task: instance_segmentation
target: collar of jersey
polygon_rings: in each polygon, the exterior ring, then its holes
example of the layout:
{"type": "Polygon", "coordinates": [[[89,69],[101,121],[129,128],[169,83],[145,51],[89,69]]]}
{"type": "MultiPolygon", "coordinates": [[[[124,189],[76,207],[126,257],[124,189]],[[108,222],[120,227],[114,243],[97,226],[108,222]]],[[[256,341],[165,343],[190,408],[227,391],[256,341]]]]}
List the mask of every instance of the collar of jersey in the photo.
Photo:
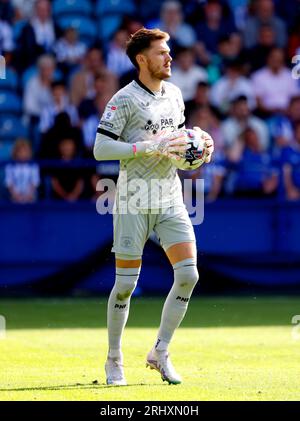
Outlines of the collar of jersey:
{"type": "MultiPolygon", "coordinates": [[[[155,92],[153,92],[137,78],[136,77],[135,81],[139,86],[154,97],[156,97],[158,96],[153,93],[155,92]]],[[[161,91],[161,96],[165,95],[165,88],[163,85],[161,91]]]]}

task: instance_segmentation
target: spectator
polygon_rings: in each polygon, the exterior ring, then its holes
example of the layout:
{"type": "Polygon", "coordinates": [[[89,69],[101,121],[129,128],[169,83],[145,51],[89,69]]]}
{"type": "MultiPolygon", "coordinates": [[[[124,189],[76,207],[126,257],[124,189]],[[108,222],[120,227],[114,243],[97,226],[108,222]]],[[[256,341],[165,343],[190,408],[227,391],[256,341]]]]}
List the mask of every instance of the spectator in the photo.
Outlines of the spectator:
{"type": "Polygon", "coordinates": [[[292,97],[290,100],[288,111],[288,116],[294,128],[296,124],[300,122],[300,94],[292,97]]]}
{"type": "Polygon", "coordinates": [[[283,149],[281,159],[283,164],[284,186],[285,186],[286,198],[289,200],[300,200],[300,123],[298,122],[295,129],[295,141],[293,146],[288,146],[283,149]]]}
{"type": "Polygon", "coordinates": [[[241,95],[246,96],[249,108],[251,110],[255,108],[256,103],[251,83],[242,73],[242,63],[237,59],[235,60],[229,61],[226,67],[225,75],[220,78],[212,87],[211,92],[211,101],[212,105],[219,109],[223,113],[225,114],[229,111],[230,103],[233,99],[241,95]]]}
{"type": "Polygon", "coordinates": [[[38,154],[40,158],[49,159],[53,159],[58,158],[58,145],[61,139],[68,137],[68,138],[72,138],[75,143],[77,152],[80,156],[84,154],[84,149],[81,129],[77,127],[72,127],[71,120],[69,114],[65,112],[61,112],[54,117],[54,123],[52,127],[45,133],[41,136],[41,142],[39,147],[38,154]]]}
{"type": "Polygon", "coordinates": [[[53,170],[52,185],[54,196],[57,199],[68,201],[75,201],[79,199],[83,191],[84,186],[84,182],[81,173],[82,173],[81,169],[73,166],[77,153],[76,144],[73,138],[66,137],[61,140],[58,146],[58,153],[62,163],[66,166],[53,170]]]}
{"type": "Polygon", "coordinates": [[[123,29],[119,29],[113,36],[113,40],[109,43],[107,59],[107,66],[108,70],[118,77],[120,77],[126,73],[134,68],[133,64],[131,62],[126,53],[126,43],[128,39],[128,35],[127,31],[123,29]]]}
{"type": "Polygon", "coordinates": [[[184,101],[189,101],[193,99],[195,95],[197,88],[198,82],[207,82],[207,74],[205,70],[196,63],[195,55],[193,49],[189,48],[182,48],[177,51],[176,57],[176,61],[173,67],[172,71],[172,75],[170,81],[180,88],[182,92],[184,101]]]}
{"type": "Polygon", "coordinates": [[[229,35],[224,35],[219,38],[218,42],[218,46],[217,53],[212,59],[212,63],[215,62],[218,66],[221,72],[223,73],[227,62],[235,60],[240,56],[242,48],[242,42],[240,34],[236,33],[232,33],[229,35]]]}
{"type": "Polygon", "coordinates": [[[187,126],[190,127],[198,126],[199,127],[210,134],[214,140],[214,154],[218,159],[222,157],[223,159],[224,145],[224,141],[223,134],[221,129],[220,122],[211,107],[206,105],[207,106],[202,106],[197,108],[192,114],[188,122],[187,126]]]}
{"type": "Polygon", "coordinates": [[[272,138],[273,144],[273,153],[277,159],[281,156],[281,152],[282,148],[295,146],[295,130],[300,122],[300,94],[291,98],[287,112],[287,115],[277,114],[271,117],[268,121],[269,130],[272,138]]]}
{"type": "Polygon", "coordinates": [[[28,20],[32,16],[34,12],[34,8],[36,1],[37,0],[25,0],[27,1],[21,0],[11,0],[11,2],[16,12],[20,19],[24,19],[28,20]]]}
{"type": "Polygon", "coordinates": [[[244,29],[248,12],[248,6],[249,0],[227,0],[230,7],[232,13],[234,17],[234,21],[237,28],[241,31],[244,29]]]}
{"type": "Polygon", "coordinates": [[[79,106],[80,103],[85,99],[93,99],[95,96],[95,92],[94,85],[96,76],[100,73],[106,72],[111,77],[107,80],[108,84],[105,88],[113,94],[117,91],[117,78],[109,72],[104,63],[102,51],[98,48],[92,47],[88,51],[84,59],[83,67],[79,71],[75,73],[71,81],[71,86],[70,95],[71,101],[75,106],[79,106]]]}
{"type": "Polygon", "coordinates": [[[222,124],[222,131],[224,138],[225,145],[228,151],[229,149],[236,146],[233,144],[238,141],[239,136],[244,132],[247,127],[253,129],[256,133],[260,146],[263,151],[267,151],[269,144],[269,135],[267,126],[264,121],[255,116],[251,113],[245,96],[242,95],[237,97],[232,101],[230,111],[230,115],[222,124]]]}
{"type": "Polygon", "coordinates": [[[227,184],[227,189],[232,190],[235,196],[242,197],[262,197],[267,194],[271,195],[275,193],[278,185],[278,175],[274,168],[273,169],[270,155],[263,151],[258,137],[256,131],[248,126],[240,136],[238,141],[234,142],[234,146],[227,151],[228,165],[230,169],[230,173],[227,184]]]}
{"type": "Polygon", "coordinates": [[[36,119],[39,123],[39,119],[44,108],[51,105],[52,101],[51,90],[51,85],[53,81],[54,77],[55,65],[55,61],[53,57],[48,55],[44,55],[39,58],[37,65],[38,65],[38,73],[30,79],[25,86],[24,97],[24,109],[25,113],[28,117],[36,119]]]}
{"type": "Polygon", "coordinates": [[[18,45],[17,64],[19,70],[22,71],[35,63],[38,57],[43,54],[52,52],[56,37],[54,24],[51,15],[51,3],[47,0],[37,0],[34,6],[34,13],[32,19],[24,26],[17,44],[18,45]]]}
{"type": "Polygon", "coordinates": [[[270,52],[267,58],[267,65],[253,74],[252,79],[252,86],[257,99],[258,110],[262,116],[269,116],[275,113],[285,113],[289,104],[291,97],[300,93],[296,80],[292,79],[291,72],[285,65],[284,62],[284,52],[282,49],[274,47],[270,52]]]}
{"type": "Polygon", "coordinates": [[[6,165],[5,168],[5,185],[8,189],[11,201],[18,203],[27,203],[34,202],[37,198],[37,190],[40,184],[40,177],[38,165],[32,161],[32,151],[31,146],[28,140],[19,138],[15,143],[12,154],[13,162],[6,165]]]}
{"type": "Polygon", "coordinates": [[[192,113],[192,112],[201,107],[211,106],[210,105],[210,87],[208,83],[206,82],[199,82],[196,88],[196,91],[193,99],[185,102],[185,110],[186,120],[189,120],[192,113]]]}
{"type": "Polygon", "coordinates": [[[77,126],[79,123],[78,113],[76,107],[69,103],[68,93],[64,82],[60,81],[55,81],[57,82],[52,82],[51,88],[52,100],[51,104],[44,107],[41,113],[40,124],[40,129],[41,133],[45,133],[47,131],[53,126],[56,115],[60,113],[65,112],[69,115],[71,122],[72,126],[77,126]]]}
{"type": "Polygon", "coordinates": [[[110,97],[111,96],[101,95],[97,96],[93,102],[93,109],[91,109],[91,114],[85,117],[81,116],[82,118],[82,122],[81,127],[83,135],[83,139],[85,148],[85,153],[88,158],[93,158],[93,150],[95,134],[97,130],[99,124],[99,120],[104,111],[108,101],[109,101],[110,97]]]}
{"type": "Polygon", "coordinates": [[[0,18],[0,55],[4,55],[6,53],[10,53],[14,50],[14,46],[12,30],[10,24],[0,18]]]}
{"type": "Polygon", "coordinates": [[[192,171],[179,171],[179,175],[181,179],[192,179],[192,189],[184,189],[184,195],[185,203],[188,204],[188,203],[192,205],[193,201],[193,196],[201,194],[200,198],[204,194],[206,202],[210,202],[215,201],[217,198],[223,195],[223,188],[224,180],[226,176],[226,168],[223,161],[220,156],[218,159],[214,154],[213,160],[208,166],[206,165],[201,166],[197,169],[192,171]],[[203,180],[203,183],[199,183],[199,180],[203,180]]]}
{"type": "Polygon", "coordinates": [[[219,38],[218,42],[217,53],[208,55],[207,54],[203,56],[203,51],[201,51],[201,44],[199,50],[199,42],[196,46],[197,56],[202,64],[204,57],[204,63],[206,63],[206,69],[208,76],[208,81],[211,85],[215,83],[221,76],[225,72],[226,68],[226,64],[231,61],[237,60],[243,56],[242,43],[241,35],[235,32],[228,35],[224,35],[219,38]]]}
{"type": "Polygon", "coordinates": [[[111,92],[107,91],[107,87],[109,86],[109,80],[110,75],[104,72],[105,73],[100,73],[96,76],[94,85],[95,91],[95,98],[82,101],[78,108],[81,121],[81,125],[86,153],[87,156],[91,158],[93,157],[92,149],[93,149],[94,140],[96,131],[99,124],[99,119],[103,113],[105,108],[108,101],[111,97],[111,92]]]}
{"type": "Polygon", "coordinates": [[[229,18],[225,18],[223,10],[223,6],[220,1],[216,0],[208,0],[204,5],[204,21],[199,23],[196,27],[197,37],[200,43],[204,44],[205,47],[209,54],[216,54],[218,42],[220,38],[226,35],[230,35],[236,31],[236,29],[233,20],[229,18]]]}
{"type": "Polygon", "coordinates": [[[167,0],[162,4],[160,14],[160,20],[151,23],[146,26],[150,28],[159,27],[163,31],[165,31],[170,34],[171,40],[170,38],[171,47],[193,47],[196,41],[196,34],[193,28],[188,24],[184,22],[184,18],[181,5],[179,1],[173,0],[167,0]]]}
{"type": "Polygon", "coordinates": [[[246,22],[244,30],[244,43],[245,47],[249,49],[254,47],[258,43],[258,39],[259,29],[261,25],[266,24],[272,27],[275,35],[275,43],[280,47],[285,47],[287,43],[287,37],[286,26],[283,20],[275,16],[274,9],[274,5],[272,0],[255,0],[254,7],[254,16],[249,16],[246,22]]]}
{"type": "Polygon", "coordinates": [[[251,68],[251,73],[265,66],[266,64],[266,59],[272,49],[272,48],[276,46],[275,34],[274,30],[272,26],[268,24],[263,24],[259,27],[258,40],[256,45],[252,48],[247,51],[248,58],[251,68]]]}
{"type": "Polygon", "coordinates": [[[56,55],[57,62],[66,77],[82,63],[85,54],[87,49],[85,44],[78,40],[78,33],[76,29],[72,27],[68,27],[65,31],[63,36],[57,42],[54,47],[54,51],[56,55]]]}
{"type": "Polygon", "coordinates": [[[11,0],[0,0],[0,20],[5,21],[10,24],[12,24],[14,16],[14,9],[10,1],[11,0]]]}

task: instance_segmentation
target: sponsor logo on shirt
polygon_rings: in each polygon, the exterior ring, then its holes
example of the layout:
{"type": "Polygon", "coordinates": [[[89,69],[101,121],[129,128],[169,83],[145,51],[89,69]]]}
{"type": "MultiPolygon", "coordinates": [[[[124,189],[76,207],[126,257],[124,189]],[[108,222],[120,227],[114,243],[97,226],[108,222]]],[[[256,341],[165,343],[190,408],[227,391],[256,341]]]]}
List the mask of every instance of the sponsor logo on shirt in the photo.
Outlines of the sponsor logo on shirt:
{"type": "Polygon", "coordinates": [[[147,103],[141,102],[139,103],[142,109],[146,109],[150,108],[150,102],[145,102],[147,103]]]}
{"type": "Polygon", "coordinates": [[[104,111],[103,119],[106,120],[113,120],[115,113],[117,109],[117,107],[113,105],[108,105],[106,108],[105,113],[104,111]]]}
{"type": "Polygon", "coordinates": [[[100,121],[100,125],[107,126],[105,127],[113,128],[114,126],[112,123],[102,120],[100,121]]]}
{"type": "Polygon", "coordinates": [[[158,130],[162,130],[167,128],[171,128],[173,132],[175,129],[175,127],[173,118],[165,118],[167,119],[161,118],[159,122],[152,122],[152,120],[148,120],[144,128],[147,131],[151,130],[153,134],[156,134],[158,130]]]}

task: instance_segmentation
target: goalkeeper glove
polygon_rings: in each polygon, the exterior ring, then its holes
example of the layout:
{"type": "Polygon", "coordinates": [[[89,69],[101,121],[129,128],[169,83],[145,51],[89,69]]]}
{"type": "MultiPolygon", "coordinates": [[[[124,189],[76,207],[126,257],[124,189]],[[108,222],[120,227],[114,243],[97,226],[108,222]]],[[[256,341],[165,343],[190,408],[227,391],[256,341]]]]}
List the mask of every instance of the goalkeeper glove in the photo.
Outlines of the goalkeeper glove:
{"type": "Polygon", "coordinates": [[[193,130],[200,132],[201,132],[201,135],[205,142],[205,155],[206,153],[205,163],[209,163],[211,161],[213,150],[214,152],[214,142],[211,136],[206,132],[201,129],[199,129],[201,128],[196,126],[192,128],[194,129],[193,130]]]}
{"type": "Polygon", "coordinates": [[[134,151],[136,156],[144,155],[148,156],[155,155],[160,155],[175,159],[180,159],[180,155],[184,155],[185,151],[189,148],[186,135],[182,132],[175,132],[165,136],[161,134],[155,139],[135,143],[134,151]]]}

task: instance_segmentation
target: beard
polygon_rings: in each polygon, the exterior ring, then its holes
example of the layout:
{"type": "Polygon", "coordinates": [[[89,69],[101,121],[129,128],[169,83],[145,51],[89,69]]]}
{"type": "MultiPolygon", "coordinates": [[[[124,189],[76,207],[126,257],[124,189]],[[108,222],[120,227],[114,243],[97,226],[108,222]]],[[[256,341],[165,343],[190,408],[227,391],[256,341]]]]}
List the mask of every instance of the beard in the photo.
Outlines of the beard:
{"type": "Polygon", "coordinates": [[[170,77],[171,76],[170,71],[169,69],[165,68],[161,68],[161,66],[155,65],[149,60],[147,60],[149,75],[154,79],[160,80],[164,80],[170,77]]]}

